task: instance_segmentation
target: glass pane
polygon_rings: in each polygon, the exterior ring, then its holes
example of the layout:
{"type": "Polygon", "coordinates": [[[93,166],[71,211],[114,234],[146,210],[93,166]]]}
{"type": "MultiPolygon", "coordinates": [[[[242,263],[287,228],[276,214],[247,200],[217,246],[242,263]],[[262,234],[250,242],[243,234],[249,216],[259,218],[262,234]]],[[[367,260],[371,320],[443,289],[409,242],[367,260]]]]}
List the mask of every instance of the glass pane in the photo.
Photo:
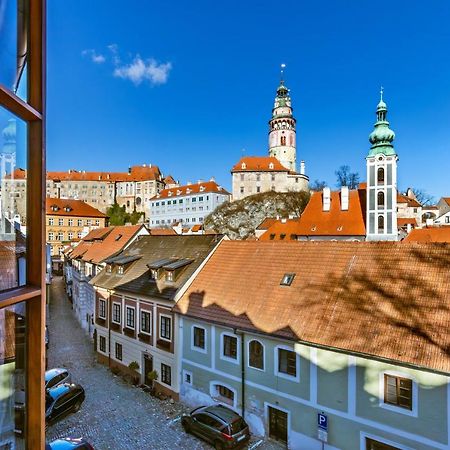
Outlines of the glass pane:
{"type": "Polygon", "coordinates": [[[25,87],[26,83],[25,80],[26,74],[24,73],[27,49],[27,32],[28,10],[28,0],[0,0],[0,83],[24,98],[25,92],[25,88],[19,88],[19,83],[25,87]]]}
{"type": "Polygon", "coordinates": [[[23,302],[0,310],[0,448],[25,449],[24,436],[25,418],[25,306],[23,302]]]}
{"type": "Polygon", "coordinates": [[[1,188],[0,211],[0,291],[20,286],[25,284],[26,248],[26,123],[0,107],[0,178],[1,188]]]}

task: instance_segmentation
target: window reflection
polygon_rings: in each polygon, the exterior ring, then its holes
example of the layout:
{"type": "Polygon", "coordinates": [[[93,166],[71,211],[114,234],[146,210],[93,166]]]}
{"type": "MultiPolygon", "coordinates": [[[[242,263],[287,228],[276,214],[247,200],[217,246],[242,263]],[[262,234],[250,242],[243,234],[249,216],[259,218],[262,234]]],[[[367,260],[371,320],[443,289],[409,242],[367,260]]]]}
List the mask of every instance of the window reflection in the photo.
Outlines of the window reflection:
{"type": "Polygon", "coordinates": [[[12,306],[0,309],[0,449],[24,449],[25,403],[25,303],[22,302],[12,306]]]}
{"type": "Polygon", "coordinates": [[[26,254],[26,132],[26,124],[5,110],[0,108],[0,183],[1,188],[0,209],[0,291],[17,287],[25,284],[26,254]]]}

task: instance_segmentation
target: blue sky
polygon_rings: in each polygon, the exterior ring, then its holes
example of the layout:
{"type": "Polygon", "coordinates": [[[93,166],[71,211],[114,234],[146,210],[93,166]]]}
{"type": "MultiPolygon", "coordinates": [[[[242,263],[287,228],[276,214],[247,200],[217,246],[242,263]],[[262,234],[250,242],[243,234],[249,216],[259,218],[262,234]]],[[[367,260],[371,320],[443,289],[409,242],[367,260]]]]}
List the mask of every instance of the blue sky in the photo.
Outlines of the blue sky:
{"type": "Polygon", "coordinates": [[[399,186],[402,190],[409,186],[421,188],[438,198],[450,194],[448,178],[450,161],[450,1],[437,0],[430,6],[418,1],[366,2],[358,0],[326,1],[287,0],[281,3],[265,0],[212,2],[204,0],[182,1],[130,0],[126,3],[116,0],[67,2],[50,0],[48,4],[48,96],[47,165],[50,170],[82,169],[123,171],[133,164],[152,163],[184,182],[214,177],[228,189],[231,184],[230,169],[243,155],[267,155],[267,126],[279,77],[279,63],[286,63],[286,83],[291,90],[298,135],[297,159],[305,159],[307,172],[311,179],[322,179],[334,186],[336,168],[347,163],[365,179],[365,157],[369,149],[368,135],[372,131],[380,86],[384,86],[391,127],[396,133],[395,147],[399,156],[399,186]]]}

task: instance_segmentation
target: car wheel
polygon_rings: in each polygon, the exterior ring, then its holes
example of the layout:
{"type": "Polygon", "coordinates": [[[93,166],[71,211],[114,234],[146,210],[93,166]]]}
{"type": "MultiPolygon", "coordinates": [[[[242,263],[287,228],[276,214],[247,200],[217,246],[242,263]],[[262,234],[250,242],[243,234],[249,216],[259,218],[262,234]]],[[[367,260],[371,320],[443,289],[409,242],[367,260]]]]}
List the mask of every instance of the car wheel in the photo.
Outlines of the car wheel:
{"type": "Polygon", "coordinates": [[[75,413],[79,411],[81,407],[81,402],[78,401],[74,406],[73,410],[75,413]]]}
{"type": "Polygon", "coordinates": [[[224,448],[224,446],[222,442],[220,441],[216,441],[215,444],[215,449],[218,450],[223,450],[224,448]]]}
{"type": "Polygon", "coordinates": [[[183,428],[186,433],[190,433],[191,429],[190,425],[188,421],[189,420],[182,420],[182,424],[183,428]]]}

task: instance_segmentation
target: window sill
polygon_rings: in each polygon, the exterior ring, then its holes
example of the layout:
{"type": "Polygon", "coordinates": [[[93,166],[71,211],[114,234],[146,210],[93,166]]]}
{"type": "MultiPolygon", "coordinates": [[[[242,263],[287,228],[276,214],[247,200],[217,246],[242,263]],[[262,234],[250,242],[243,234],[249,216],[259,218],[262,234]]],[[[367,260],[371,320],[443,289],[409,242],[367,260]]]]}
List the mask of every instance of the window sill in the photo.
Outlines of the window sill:
{"type": "Polygon", "coordinates": [[[287,374],[280,372],[276,371],[278,372],[275,372],[275,376],[285,379],[289,381],[296,382],[298,383],[300,380],[298,375],[295,376],[287,374]]]}
{"type": "Polygon", "coordinates": [[[239,363],[239,362],[237,358],[238,357],[234,358],[230,357],[222,355],[220,357],[221,360],[225,361],[238,365],[239,363]]]}

